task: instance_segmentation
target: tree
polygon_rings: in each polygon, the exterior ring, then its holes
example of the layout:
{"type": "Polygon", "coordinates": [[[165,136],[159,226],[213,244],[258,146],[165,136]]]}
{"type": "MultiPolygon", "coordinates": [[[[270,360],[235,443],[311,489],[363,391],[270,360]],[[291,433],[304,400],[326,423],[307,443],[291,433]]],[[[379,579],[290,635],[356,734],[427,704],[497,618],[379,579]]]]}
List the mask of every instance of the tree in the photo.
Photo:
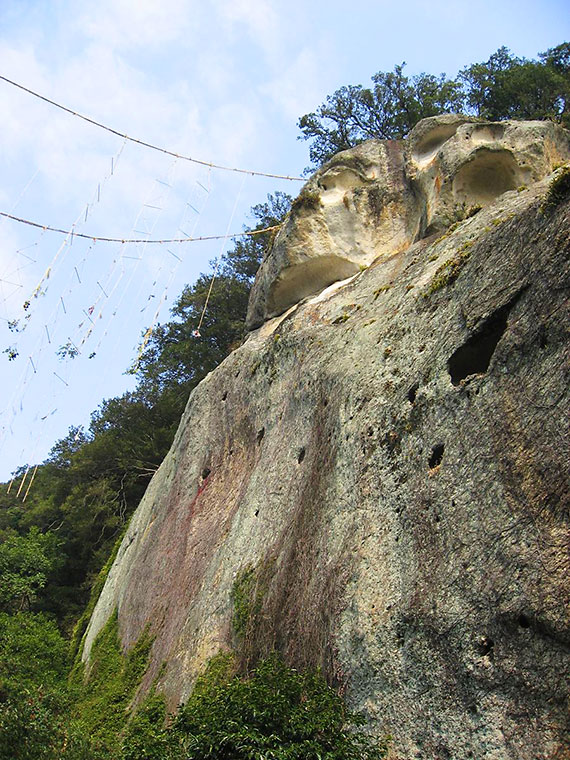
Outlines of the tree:
{"type": "Polygon", "coordinates": [[[452,80],[444,73],[438,77],[424,73],[409,78],[404,73],[405,64],[397,65],[392,72],[379,72],[372,77],[373,87],[368,89],[358,85],[346,85],[337,90],[314,112],[302,116],[298,123],[302,133],[299,139],[310,140],[309,156],[315,166],[321,165],[339,151],[352,147],[367,139],[403,139],[420,119],[442,113],[463,111],[492,120],[511,119],[550,119],[570,126],[570,44],[565,42],[540,54],[538,61],[514,57],[506,47],[501,47],[485,62],[473,64],[465,68],[452,80]]]}
{"type": "Polygon", "coordinates": [[[279,191],[251,209],[258,235],[238,239],[220,262],[199,338],[193,336],[212,281],[212,274],[204,274],[192,285],[185,288],[172,309],[172,319],[155,330],[133,371],[138,379],[136,390],[105,400],[93,414],[88,429],[72,427],[67,436],[56,443],[45,462],[35,471],[34,484],[24,504],[15,496],[28,468],[20,467],[9,494],[0,492],[0,539],[10,539],[3,552],[13,551],[13,542],[28,541],[28,554],[36,545],[30,545],[27,533],[30,528],[44,533],[56,531],[59,542],[59,563],[48,576],[43,571],[33,574],[31,568],[41,569],[42,563],[36,562],[2,580],[0,567],[0,587],[12,601],[6,604],[26,606],[32,599],[36,607],[54,614],[65,629],[73,624],[87,601],[90,586],[143,495],[149,481],[169,449],[190,391],[210,371],[243,339],[248,296],[253,278],[275,232],[262,231],[279,224],[290,207],[291,197],[279,191]]]}
{"type": "Polygon", "coordinates": [[[569,73],[570,69],[568,63],[570,56],[568,42],[541,55],[541,61],[532,61],[512,56],[506,46],[499,49],[486,62],[473,64],[460,72],[459,77],[466,89],[466,102],[470,110],[477,115],[491,120],[514,119],[550,119],[554,121],[564,121],[568,112],[569,73]]]}
{"type": "Polygon", "coordinates": [[[50,575],[57,567],[60,561],[58,554],[59,541],[53,533],[42,534],[37,527],[32,527],[26,536],[13,535],[7,538],[0,546],[0,609],[5,611],[30,609],[40,591],[46,584],[50,575]]]}
{"type": "Polygon", "coordinates": [[[409,78],[404,73],[405,62],[396,66],[392,72],[378,72],[372,77],[373,87],[369,89],[352,85],[342,87],[336,91],[314,112],[302,116],[298,123],[302,133],[301,139],[313,141],[309,151],[311,161],[318,166],[331,158],[336,152],[352,147],[370,138],[385,139],[402,139],[420,119],[444,112],[461,111],[463,104],[463,95],[460,83],[448,79],[444,73],[438,77],[425,73],[409,78]]]}
{"type": "MultiPolygon", "coordinates": [[[[190,391],[236,347],[245,335],[245,318],[250,289],[256,272],[274,237],[273,232],[237,239],[232,249],[224,255],[212,285],[212,275],[202,274],[193,285],[186,286],[171,310],[172,320],[156,328],[132,372],[137,375],[139,383],[137,392],[154,404],[160,398],[171,404],[174,418],[178,421],[190,391]],[[200,329],[200,337],[196,338],[193,333],[198,326],[209,291],[209,300],[200,329]]],[[[268,201],[252,207],[252,214],[257,223],[252,230],[263,230],[280,224],[291,205],[291,199],[286,193],[278,192],[268,196],[268,201]]]]}

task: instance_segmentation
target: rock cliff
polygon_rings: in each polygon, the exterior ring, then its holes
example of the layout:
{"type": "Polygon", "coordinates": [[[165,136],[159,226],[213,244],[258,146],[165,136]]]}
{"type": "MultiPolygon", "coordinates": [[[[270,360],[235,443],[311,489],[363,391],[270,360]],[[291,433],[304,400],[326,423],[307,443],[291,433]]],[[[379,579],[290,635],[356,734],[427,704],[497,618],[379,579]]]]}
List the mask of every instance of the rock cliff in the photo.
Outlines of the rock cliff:
{"type": "Polygon", "coordinates": [[[567,757],[568,654],[570,649],[568,568],[568,362],[567,341],[570,210],[567,173],[554,167],[570,158],[569,134],[545,122],[493,124],[451,116],[422,121],[404,143],[371,142],[340,155],[308,181],[261,268],[251,297],[248,339],[193,391],[172,447],[133,517],[84,637],[83,656],[87,661],[93,640],[116,607],[124,647],[134,643],[149,622],[156,637],[143,690],[156,680],[173,707],[186,698],[209,657],[234,645],[232,591],[247,569],[255,598],[245,637],[239,643],[244,656],[253,659],[276,647],[296,667],[320,665],[344,691],[351,707],[365,711],[373,733],[392,736],[392,757],[539,760],[567,757]]]}

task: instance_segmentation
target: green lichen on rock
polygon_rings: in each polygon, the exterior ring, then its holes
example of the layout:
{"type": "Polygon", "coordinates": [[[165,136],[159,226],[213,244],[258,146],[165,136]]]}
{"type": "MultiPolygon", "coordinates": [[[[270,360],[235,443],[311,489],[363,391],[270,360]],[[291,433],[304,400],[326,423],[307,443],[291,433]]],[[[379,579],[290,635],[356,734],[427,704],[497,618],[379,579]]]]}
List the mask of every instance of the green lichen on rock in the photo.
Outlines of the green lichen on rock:
{"type": "Polygon", "coordinates": [[[91,588],[90,597],[87,606],[75,625],[71,636],[69,654],[70,662],[76,664],[82,652],[83,638],[95,607],[108,576],[110,570],[116,558],[125,533],[129,524],[127,523],[115,543],[110,555],[98,574],[91,588]]]}
{"type": "Polygon", "coordinates": [[[313,190],[303,189],[299,195],[293,200],[291,207],[291,211],[299,211],[301,210],[314,211],[318,210],[321,205],[321,201],[319,192],[313,190]]]}
{"type": "Polygon", "coordinates": [[[464,265],[471,255],[471,251],[472,243],[467,241],[454,257],[448,260],[438,268],[426,291],[422,294],[426,297],[449,285],[455,281],[459,275],[464,265]]]}
{"type": "Polygon", "coordinates": [[[246,635],[255,618],[260,613],[263,597],[263,587],[260,582],[259,571],[250,564],[237,573],[232,590],[233,617],[232,621],[234,633],[238,639],[243,639],[246,635]]]}
{"type": "Polygon", "coordinates": [[[76,695],[74,710],[74,716],[81,725],[87,736],[91,737],[95,749],[107,751],[110,757],[119,749],[121,736],[131,715],[131,703],[134,697],[148,666],[151,647],[154,640],[147,626],[138,640],[131,648],[124,652],[120,644],[117,612],[115,611],[95,640],[91,651],[88,667],[82,664],[75,667],[72,676],[72,687],[76,695]]]}

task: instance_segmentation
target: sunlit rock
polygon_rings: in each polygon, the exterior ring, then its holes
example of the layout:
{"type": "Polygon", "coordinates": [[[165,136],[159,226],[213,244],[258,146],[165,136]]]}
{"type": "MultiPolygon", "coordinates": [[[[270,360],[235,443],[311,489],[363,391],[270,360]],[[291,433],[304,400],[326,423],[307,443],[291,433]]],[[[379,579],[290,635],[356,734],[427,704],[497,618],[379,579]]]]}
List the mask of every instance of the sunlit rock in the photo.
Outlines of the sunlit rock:
{"type": "Polygon", "coordinates": [[[522,189],[544,177],[570,158],[570,139],[567,131],[550,122],[488,122],[468,116],[448,114],[421,120],[405,141],[370,141],[338,154],[310,178],[297,198],[257,276],[250,299],[247,324],[252,329],[333,283],[356,273],[373,262],[400,252],[420,238],[436,232],[443,232],[454,222],[474,213],[508,191],[522,189]]]}

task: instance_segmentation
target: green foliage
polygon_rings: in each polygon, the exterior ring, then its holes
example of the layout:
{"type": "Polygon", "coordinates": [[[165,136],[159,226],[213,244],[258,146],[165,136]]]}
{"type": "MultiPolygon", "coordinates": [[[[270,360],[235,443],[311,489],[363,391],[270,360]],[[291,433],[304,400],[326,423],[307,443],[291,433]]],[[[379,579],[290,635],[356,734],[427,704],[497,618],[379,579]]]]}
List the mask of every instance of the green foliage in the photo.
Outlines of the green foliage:
{"type": "Polygon", "coordinates": [[[66,683],[67,663],[67,644],[53,620],[44,614],[19,612],[13,615],[0,612],[0,760],[95,760],[80,729],[67,719],[71,702],[66,683]]]}
{"type": "Polygon", "coordinates": [[[130,704],[147,668],[153,639],[146,629],[132,648],[123,653],[120,643],[118,629],[118,618],[116,610],[94,641],[90,655],[88,672],[78,668],[74,675],[76,694],[74,717],[80,724],[86,735],[90,737],[96,751],[111,754],[117,751],[120,744],[121,734],[125,727],[130,714],[130,704]]]}
{"type": "Polygon", "coordinates": [[[4,688],[9,685],[25,688],[32,688],[41,683],[46,689],[58,686],[65,677],[67,668],[67,644],[54,621],[43,613],[31,613],[19,612],[13,615],[0,612],[0,681],[4,688]]]}
{"type": "MultiPolygon", "coordinates": [[[[229,352],[239,344],[245,334],[245,318],[252,281],[264,255],[273,241],[274,233],[270,232],[241,239],[224,256],[210,295],[209,305],[200,328],[201,337],[197,340],[191,333],[199,321],[211,282],[211,275],[201,275],[193,285],[186,287],[172,309],[172,320],[157,327],[132,372],[137,375],[140,390],[145,397],[154,401],[162,397],[171,400],[176,411],[176,424],[181,414],[190,390],[225,358],[229,352]]],[[[291,197],[278,191],[265,203],[254,206],[252,212],[257,223],[253,229],[258,230],[279,225],[291,206],[291,197]]]]}
{"type": "Polygon", "coordinates": [[[336,91],[314,112],[302,116],[298,123],[302,133],[301,139],[312,140],[309,153],[311,161],[316,165],[322,164],[339,151],[344,150],[370,138],[389,139],[403,138],[420,119],[443,112],[460,111],[464,102],[459,82],[447,79],[445,73],[437,77],[424,73],[410,78],[404,74],[405,63],[396,66],[392,72],[378,72],[372,78],[373,85],[370,89],[352,85],[342,87],[336,91]]]}
{"type": "Polygon", "coordinates": [[[486,62],[473,64],[460,72],[459,77],[466,89],[466,104],[475,114],[491,120],[512,119],[550,119],[568,124],[570,85],[570,44],[564,43],[540,55],[541,61],[532,61],[512,56],[506,47],[501,47],[486,62]]]}
{"type": "Polygon", "coordinates": [[[466,112],[492,120],[513,119],[550,119],[570,126],[570,44],[566,42],[539,55],[538,61],[514,57],[506,47],[500,48],[486,61],[465,67],[453,80],[443,73],[438,77],[423,73],[410,78],[404,74],[404,64],[396,66],[392,72],[379,72],[372,77],[372,88],[350,85],[337,89],[316,111],[302,116],[298,123],[302,139],[311,141],[309,152],[311,161],[317,166],[329,160],[335,153],[352,147],[367,139],[401,139],[423,118],[443,113],[466,112]]]}
{"type": "MultiPolygon", "coordinates": [[[[74,646],[76,652],[92,603],[85,612],[90,589],[145,491],[149,481],[169,449],[190,392],[241,340],[245,332],[245,317],[249,292],[254,275],[274,236],[273,231],[237,240],[223,256],[198,341],[192,334],[197,325],[211,281],[211,274],[201,275],[196,284],[186,287],[172,308],[172,320],[155,329],[136,366],[131,370],[137,377],[137,388],[117,398],[108,399],[94,412],[88,429],[71,428],[68,435],[54,445],[47,460],[38,468],[24,507],[16,495],[27,470],[24,466],[17,473],[10,493],[0,493],[0,542],[15,535],[26,536],[30,527],[37,527],[41,532],[56,531],[60,542],[58,566],[47,576],[40,561],[36,563],[37,574],[22,571],[0,583],[0,605],[4,605],[2,590],[10,597],[10,605],[34,603],[37,607],[55,614],[65,630],[70,631],[83,610],[83,621],[76,630],[74,646]]],[[[291,200],[285,193],[278,192],[252,208],[255,229],[262,230],[279,224],[289,209],[291,200]]]]}
{"type": "Polygon", "coordinates": [[[151,721],[145,715],[145,733],[150,737],[147,745],[140,743],[141,734],[130,730],[123,744],[122,760],[132,760],[145,757],[166,760],[285,760],[377,760],[385,756],[385,746],[375,742],[356,728],[364,723],[361,717],[347,711],[341,697],[329,687],[319,672],[299,672],[288,667],[275,654],[262,662],[249,677],[237,675],[234,655],[226,653],[212,659],[205,672],[198,680],[188,701],[180,710],[169,726],[161,731],[158,726],[163,716],[160,705],[151,706],[151,721]]]}
{"type": "Polygon", "coordinates": [[[167,760],[173,744],[173,736],[171,732],[164,729],[166,717],[166,706],[164,698],[153,690],[146,699],[130,721],[126,729],[121,748],[121,760],[167,760]]]}
{"type": "Polygon", "coordinates": [[[40,591],[46,585],[48,578],[59,565],[58,551],[59,541],[53,533],[42,534],[38,528],[34,526],[24,536],[10,535],[0,546],[0,610],[30,609],[40,591]]]}
{"type": "Polygon", "coordinates": [[[105,564],[99,572],[95,581],[92,586],[88,603],[74,627],[69,646],[69,659],[72,664],[77,665],[77,657],[81,654],[82,648],[83,637],[96,604],[102,591],[109,572],[115,560],[128,525],[125,525],[125,528],[115,543],[114,547],[105,564]]]}

